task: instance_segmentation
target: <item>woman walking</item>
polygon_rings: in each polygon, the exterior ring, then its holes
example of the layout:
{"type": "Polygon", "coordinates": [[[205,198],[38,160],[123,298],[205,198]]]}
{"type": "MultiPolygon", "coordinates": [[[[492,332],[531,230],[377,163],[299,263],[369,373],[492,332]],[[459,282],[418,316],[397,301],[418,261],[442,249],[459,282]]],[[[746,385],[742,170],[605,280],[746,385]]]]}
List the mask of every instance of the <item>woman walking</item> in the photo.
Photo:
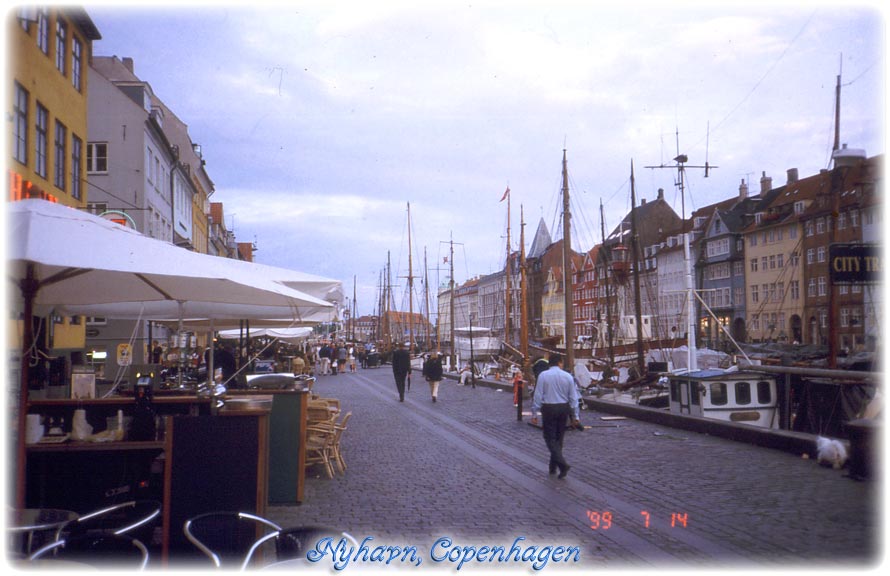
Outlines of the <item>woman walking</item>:
{"type": "Polygon", "coordinates": [[[441,358],[437,352],[433,352],[423,364],[422,373],[424,377],[430,385],[430,389],[432,402],[437,402],[437,396],[438,388],[443,376],[443,370],[441,358]]]}

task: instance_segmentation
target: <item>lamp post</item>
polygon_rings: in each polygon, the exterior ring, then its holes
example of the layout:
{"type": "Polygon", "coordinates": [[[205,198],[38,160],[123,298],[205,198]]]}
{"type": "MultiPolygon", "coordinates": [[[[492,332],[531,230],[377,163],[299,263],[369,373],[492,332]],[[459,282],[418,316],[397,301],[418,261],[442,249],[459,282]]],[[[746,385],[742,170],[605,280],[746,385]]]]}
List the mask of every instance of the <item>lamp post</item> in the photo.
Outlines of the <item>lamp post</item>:
{"type": "Polygon", "coordinates": [[[473,335],[473,326],[474,314],[470,312],[469,316],[470,332],[470,356],[471,378],[471,383],[474,390],[476,386],[476,380],[474,358],[473,335]]]}

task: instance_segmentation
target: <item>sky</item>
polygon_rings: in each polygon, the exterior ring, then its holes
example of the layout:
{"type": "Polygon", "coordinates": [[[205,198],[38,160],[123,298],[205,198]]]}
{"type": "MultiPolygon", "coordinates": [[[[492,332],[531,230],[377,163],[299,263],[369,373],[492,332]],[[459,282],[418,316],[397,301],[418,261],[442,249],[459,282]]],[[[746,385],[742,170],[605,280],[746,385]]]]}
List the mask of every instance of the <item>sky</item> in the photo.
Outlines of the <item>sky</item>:
{"type": "Polygon", "coordinates": [[[763,173],[782,185],[788,169],[797,168],[802,179],[830,167],[837,78],[841,76],[840,141],[874,156],[884,153],[885,97],[884,15],[874,4],[805,2],[688,3],[523,1],[379,2],[209,3],[184,8],[162,3],[129,8],[103,4],[85,6],[103,38],[93,44],[94,55],[134,58],[135,72],[187,126],[193,142],[200,144],[215,191],[211,200],[224,203],[227,224],[239,241],[256,243],[255,261],[339,279],[360,315],[375,312],[381,277],[389,256],[397,308],[407,310],[409,203],[415,312],[428,275],[433,300],[436,286],[447,282],[449,242],[453,242],[455,281],[502,270],[506,252],[507,202],[501,198],[510,187],[511,248],[519,249],[520,206],[524,214],[526,250],[542,218],[554,239],[561,238],[562,157],[566,153],[572,217],[572,247],[585,251],[601,241],[599,203],[603,204],[607,235],[630,209],[630,172],[633,165],[636,197],[654,200],[660,187],[679,215],[683,209],[674,169],[649,166],[671,166],[678,152],[688,155],[689,166],[711,165],[707,179],[701,169],[687,168],[686,212],[737,195],[742,179],[756,192],[763,173]]]}

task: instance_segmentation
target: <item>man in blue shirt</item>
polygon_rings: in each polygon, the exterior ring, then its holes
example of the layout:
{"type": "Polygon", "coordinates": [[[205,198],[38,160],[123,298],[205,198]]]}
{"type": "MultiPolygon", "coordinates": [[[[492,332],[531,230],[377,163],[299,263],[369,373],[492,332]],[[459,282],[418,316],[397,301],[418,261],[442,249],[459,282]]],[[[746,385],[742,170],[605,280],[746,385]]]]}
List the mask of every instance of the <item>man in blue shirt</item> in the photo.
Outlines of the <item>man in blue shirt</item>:
{"type": "Polygon", "coordinates": [[[579,395],[572,375],[562,369],[564,357],[554,353],[549,356],[549,368],[538,376],[533,399],[531,424],[537,424],[537,415],[540,411],[542,418],[543,437],[550,453],[549,472],[552,476],[559,469],[559,479],[565,478],[570,467],[563,456],[562,452],[564,435],[567,425],[567,419],[570,415],[573,419],[572,426],[579,425],[579,395]]]}

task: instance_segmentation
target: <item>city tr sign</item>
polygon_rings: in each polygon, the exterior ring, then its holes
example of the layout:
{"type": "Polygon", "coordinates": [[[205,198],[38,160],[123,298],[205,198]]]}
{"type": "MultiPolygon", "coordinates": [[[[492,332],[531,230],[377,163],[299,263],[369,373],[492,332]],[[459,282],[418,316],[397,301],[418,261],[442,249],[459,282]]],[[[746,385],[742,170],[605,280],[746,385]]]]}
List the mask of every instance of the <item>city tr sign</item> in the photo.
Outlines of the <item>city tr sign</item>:
{"type": "Polygon", "coordinates": [[[880,251],[878,246],[874,244],[831,244],[829,248],[830,281],[834,284],[875,284],[880,282],[882,268],[880,251]]]}

